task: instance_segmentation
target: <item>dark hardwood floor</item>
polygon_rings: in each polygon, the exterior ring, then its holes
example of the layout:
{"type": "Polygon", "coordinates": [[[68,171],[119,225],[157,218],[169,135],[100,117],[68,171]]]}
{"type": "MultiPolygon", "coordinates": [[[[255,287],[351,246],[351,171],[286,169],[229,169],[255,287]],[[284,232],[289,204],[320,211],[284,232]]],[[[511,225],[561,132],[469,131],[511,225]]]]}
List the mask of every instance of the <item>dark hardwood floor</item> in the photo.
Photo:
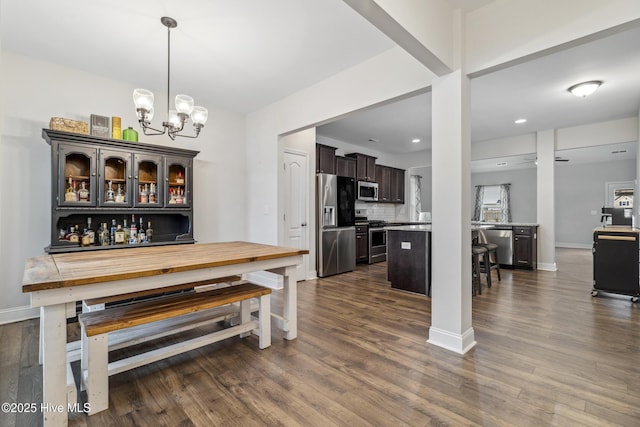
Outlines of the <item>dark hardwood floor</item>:
{"type": "MultiPolygon", "coordinates": [[[[257,425],[314,426],[424,426],[428,425],[539,426],[640,426],[640,304],[632,304],[627,297],[603,295],[591,298],[592,264],[590,250],[558,249],[558,272],[502,270],[502,282],[494,275],[494,286],[473,299],[473,324],[478,345],[464,357],[427,344],[431,302],[427,297],[391,290],[386,279],[386,263],[358,267],[355,272],[299,284],[299,336],[295,341],[284,341],[279,330],[274,328],[272,347],[259,351],[256,337],[231,339],[110,378],[110,409],[90,417],[81,413],[70,415],[70,426],[246,426],[257,425]]],[[[0,402],[41,402],[42,376],[38,361],[38,319],[0,326],[0,402]]],[[[0,426],[40,426],[40,414],[0,414],[0,426]]],[[[275,292],[273,305],[281,305],[280,293],[275,292]]],[[[71,325],[70,335],[77,333],[71,325]]]]}

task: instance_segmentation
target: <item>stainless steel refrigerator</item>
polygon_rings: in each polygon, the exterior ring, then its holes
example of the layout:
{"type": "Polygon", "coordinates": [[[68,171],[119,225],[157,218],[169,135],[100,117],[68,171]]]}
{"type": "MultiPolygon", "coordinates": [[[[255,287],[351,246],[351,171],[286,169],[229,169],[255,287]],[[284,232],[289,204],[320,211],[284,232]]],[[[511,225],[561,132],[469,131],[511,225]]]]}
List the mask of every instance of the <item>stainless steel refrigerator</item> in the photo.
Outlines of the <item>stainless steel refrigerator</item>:
{"type": "Polygon", "coordinates": [[[317,222],[318,226],[317,241],[317,254],[318,276],[323,277],[355,270],[355,248],[356,244],[355,233],[355,179],[328,174],[317,174],[317,222]]]}

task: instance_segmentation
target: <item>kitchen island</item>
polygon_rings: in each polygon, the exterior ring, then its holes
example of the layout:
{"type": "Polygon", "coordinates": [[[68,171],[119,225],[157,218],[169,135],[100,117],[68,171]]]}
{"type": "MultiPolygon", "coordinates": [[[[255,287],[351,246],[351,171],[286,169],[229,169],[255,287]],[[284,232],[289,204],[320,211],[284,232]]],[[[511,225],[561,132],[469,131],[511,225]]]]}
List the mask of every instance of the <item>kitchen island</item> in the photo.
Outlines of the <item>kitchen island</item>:
{"type": "MultiPolygon", "coordinates": [[[[386,227],[387,233],[387,251],[388,279],[391,283],[392,288],[430,296],[431,278],[431,224],[412,224],[414,225],[394,226],[386,227]]],[[[491,224],[472,224],[471,228],[472,232],[482,229],[490,229],[495,226],[491,224]]]]}

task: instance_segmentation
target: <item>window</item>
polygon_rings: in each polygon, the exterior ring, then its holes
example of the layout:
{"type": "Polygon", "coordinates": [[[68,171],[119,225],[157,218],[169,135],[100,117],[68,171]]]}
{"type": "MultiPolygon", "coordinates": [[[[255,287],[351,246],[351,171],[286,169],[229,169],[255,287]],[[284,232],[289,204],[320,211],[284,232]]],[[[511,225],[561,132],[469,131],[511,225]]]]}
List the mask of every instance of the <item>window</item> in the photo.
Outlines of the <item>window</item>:
{"type": "Polygon", "coordinates": [[[510,195],[510,184],[503,184],[499,185],[486,185],[476,186],[476,194],[473,221],[506,223],[511,222],[510,195]]]}

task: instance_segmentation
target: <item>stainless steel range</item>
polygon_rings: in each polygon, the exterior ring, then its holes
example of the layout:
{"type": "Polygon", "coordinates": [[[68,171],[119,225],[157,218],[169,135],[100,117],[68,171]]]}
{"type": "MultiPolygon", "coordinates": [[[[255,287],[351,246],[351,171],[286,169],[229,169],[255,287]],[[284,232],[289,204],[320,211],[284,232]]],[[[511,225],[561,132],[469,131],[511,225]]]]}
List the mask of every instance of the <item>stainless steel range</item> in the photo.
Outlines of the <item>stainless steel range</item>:
{"type": "Polygon", "coordinates": [[[387,257],[386,230],[386,221],[369,220],[369,253],[368,260],[369,264],[386,261],[387,257]]]}

